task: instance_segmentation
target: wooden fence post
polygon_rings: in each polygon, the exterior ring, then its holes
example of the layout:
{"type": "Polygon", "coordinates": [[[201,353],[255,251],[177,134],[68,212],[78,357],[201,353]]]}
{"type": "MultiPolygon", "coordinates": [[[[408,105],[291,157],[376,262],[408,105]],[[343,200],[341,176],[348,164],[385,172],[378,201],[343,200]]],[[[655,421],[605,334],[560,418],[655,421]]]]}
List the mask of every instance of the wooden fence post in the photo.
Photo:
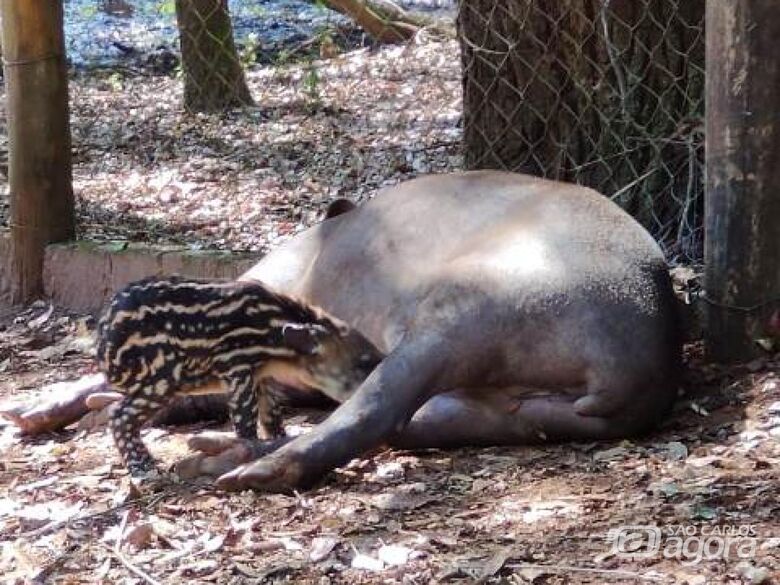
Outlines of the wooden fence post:
{"type": "Polygon", "coordinates": [[[0,278],[0,288],[13,303],[28,301],[42,292],[42,270],[45,245],[51,242],[72,239],[74,235],[74,206],[72,186],[67,76],[64,48],[63,15],[62,2],[57,0],[2,0],[2,43],[7,102],[9,149],[10,221],[11,241],[10,266],[3,269],[0,278]]]}
{"type": "Polygon", "coordinates": [[[780,118],[780,62],[777,43],[780,38],[780,2],[776,0],[707,0],[706,20],[707,81],[706,86],[706,195],[705,290],[708,303],[706,345],[710,356],[717,361],[731,361],[751,358],[759,349],[756,340],[764,336],[769,326],[770,317],[780,304],[780,118]]]}

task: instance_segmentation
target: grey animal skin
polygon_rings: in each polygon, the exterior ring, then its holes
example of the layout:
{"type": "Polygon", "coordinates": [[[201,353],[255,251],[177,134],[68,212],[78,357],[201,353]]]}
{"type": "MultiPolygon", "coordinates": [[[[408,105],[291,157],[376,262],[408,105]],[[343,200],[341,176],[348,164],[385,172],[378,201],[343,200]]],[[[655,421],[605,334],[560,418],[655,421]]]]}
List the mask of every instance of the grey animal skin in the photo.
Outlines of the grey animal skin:
{"type": "Polygon", "coordinates": [[[354,210],[347,207],[273,251],[243,276],[319,305],[354,326],[388,355],[353,395],[312,432],[289,442],[271,454],[220,477],[219,485],[228,489],[286,490],[311,484],[328,471],[384,443],[409,448],[528,444],[543,441],[614,439],[651,431],[669,410],[676,395],[681,349],[675,302],[663,254],[650,235],[626,213],[602,195],[583,187],[504,172],[479,171],[419,178],[388,189],[354,210]]]}

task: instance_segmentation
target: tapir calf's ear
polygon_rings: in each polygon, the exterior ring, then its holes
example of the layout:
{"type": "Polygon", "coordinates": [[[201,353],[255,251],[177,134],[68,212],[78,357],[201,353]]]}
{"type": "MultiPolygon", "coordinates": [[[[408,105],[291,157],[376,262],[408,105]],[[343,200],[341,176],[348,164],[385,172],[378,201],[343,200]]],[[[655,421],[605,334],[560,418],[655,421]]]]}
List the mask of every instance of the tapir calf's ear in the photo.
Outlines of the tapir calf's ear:
{"type": "Polygon", "coordinates": [[[282,337],[284,345],[302,354],[309,355],[316,354],[319,350],[319,334],[321,329],[315,325],[292,323],[288,323],[283,326],[282,331],[282,337]]]}

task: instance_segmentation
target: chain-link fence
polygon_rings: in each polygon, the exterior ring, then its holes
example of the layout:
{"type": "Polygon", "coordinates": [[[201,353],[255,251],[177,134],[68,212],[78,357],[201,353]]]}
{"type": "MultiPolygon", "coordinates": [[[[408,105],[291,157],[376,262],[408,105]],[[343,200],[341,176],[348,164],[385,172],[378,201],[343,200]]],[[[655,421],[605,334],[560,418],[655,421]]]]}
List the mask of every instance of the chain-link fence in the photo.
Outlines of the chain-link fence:
{"type": "Polygon", "coordinates": [[[464,73],[464,138],[467,167],[510,169],[588,185],[610,196],[644,223],[666,248],[671,259],[694,261],[701,259],[703,202],[704,0],[476,0],[462,0],[459,19],[464,73]]]}
{"type": "Polygon", "coordinates": [[[460,0],[456,31],[454,0],[402,0],[395,2],[412,13],[384,12],[385,0],[328,0],[340,13],[308,0],[65,0],[66,44],[72,66],[71,97],[75,190],[79,207],[78,230],[82,237],[118,240],[131,239],[243,250],[263,248],[315,221],[322,208],[335,197],[363,198],[381,186],[424,173],[471,168],[505,168],[589,185],[612,197],[643,222],[665,246],[671,260],[700,260],[702,243],[704,32],[704,0],[460,0]]]}
{"type": "MultiPolygon", "coordinates": [[[[188,110],[197,112],[220,111],[233,107],[250,105],[254,102],[244,77],[240,55],[234,40],[233,22],[241,23],[240,15],[250,12],[246,4],[234,2],[235,15],[231,11],[231,4],[226,0],[177,0],[174,2],[179,35],[184,83],[184,104],[188,110]]],[[[393,44],[410,42],[422,31],[447,36],[447,27],[421,14],[406,11],[400,6],[387,0],[323,0],[308,6],[306,12],[311,19],[299,27],[309,29],[309,34],[297,38],[297,47],[282,48],[282,58],[292,59],[334,58],[345,50],[385,43],[393,44]]],[[[250,33],[241,54],[252,58],[253,43],[258,44],[258,35],[250,33]]],[[[273,24],[277,26],[285,21],[275,20],[273,24]]],[[[266,16],[254,10],[254,16],[266,16]]]]}
{"type": "Polygon", "coordinates": [[[454,4],[445,0],[408,0],[406,7],[439,23],[449,21],[450,35],[420,25],[408,41],[394,44],[368,34],[353,18],[303,0],[65,0],[65,45],[71,66],[70,92],[78,236],[87,239],[142,242],[245,251],[265,250],[318,220],[328,203],[339,196],[361,201],[381,187],[421,174],[461,169],[461,87],[459,50],[454,31],[454,4]],[[207,57],[216,44],[222,46],[217,54],[235,53],[253,105],[214,111],[235,86],[225,82],[221,60],[207,57]],[[204,107],[185,108],[187,95],[186,59],[181,50],[193,52],[202,73],[204,107]],[[233,47],[224,44],[210,15],[227,7],[233,47]],[[205,9],[183,26],[176,8],[205,9]]]}

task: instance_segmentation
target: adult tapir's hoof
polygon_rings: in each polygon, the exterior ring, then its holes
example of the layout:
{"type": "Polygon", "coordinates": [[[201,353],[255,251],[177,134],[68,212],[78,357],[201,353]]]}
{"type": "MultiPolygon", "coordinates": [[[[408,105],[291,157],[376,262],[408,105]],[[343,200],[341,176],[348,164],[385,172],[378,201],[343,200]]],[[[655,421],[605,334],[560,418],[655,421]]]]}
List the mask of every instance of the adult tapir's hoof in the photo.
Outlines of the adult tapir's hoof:
{"type": "Polygon", "coordinates": [[[254,441],[238,438],[231,434],[217,433],[205,433],[194,437],[188,441],[189,447],[198,453],[177,463],[174,469],[176,474],[182,479],[193,479],[201,477],[219,477],[232,471],[244,464],[255,460],[274,451],[286,443],[290,439],[284,438],[268,441],[254,441]]]}
{"type": "Polygon", "coordinates": [[[227,491],[241,491],[249,489],[266,492],[288,493],[298,488],[309,487],[311,482],[305,481],[304,467],[300,461],[289,453],[282,450],[237,468],[219,477],[216,483],[218,487],[227,491]]]}

